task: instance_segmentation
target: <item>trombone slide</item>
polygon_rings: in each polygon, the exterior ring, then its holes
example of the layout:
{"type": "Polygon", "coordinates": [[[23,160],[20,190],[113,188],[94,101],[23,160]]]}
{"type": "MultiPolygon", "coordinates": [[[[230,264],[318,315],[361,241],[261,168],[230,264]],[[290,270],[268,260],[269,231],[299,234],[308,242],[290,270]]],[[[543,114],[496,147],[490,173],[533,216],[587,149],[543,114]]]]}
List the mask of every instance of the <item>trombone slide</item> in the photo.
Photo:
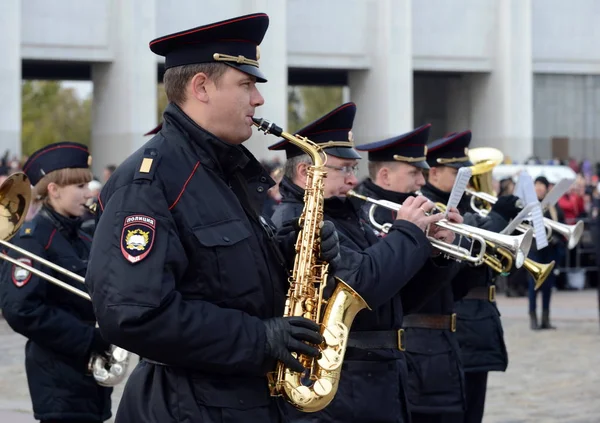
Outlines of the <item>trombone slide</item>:
{"type": "MultiPolygon", "coordinates": [[[[8,256],[8,255],[0,252],[0,258],[15,265],[28,271],[35,275],[44,279],[66,290],[87,300],[91,301],[91,297],[86,293],[44,272],[33,267],[23,263],[18,260],[8,256]]],[[[79,275],[76,276],[80,277],[79,275]]]]}

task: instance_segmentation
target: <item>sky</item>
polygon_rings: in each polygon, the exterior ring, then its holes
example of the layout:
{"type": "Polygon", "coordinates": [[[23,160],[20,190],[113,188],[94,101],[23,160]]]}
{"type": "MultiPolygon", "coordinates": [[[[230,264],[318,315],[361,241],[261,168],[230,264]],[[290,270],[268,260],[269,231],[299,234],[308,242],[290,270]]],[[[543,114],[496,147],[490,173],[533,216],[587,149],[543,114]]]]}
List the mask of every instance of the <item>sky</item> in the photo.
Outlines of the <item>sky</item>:
{"type": "Polygon", "coordinates": [[[92,82],[88,81],[62,81],[62,85],[66,88],[74,88],[78,96],[82,99],[86,98],[92,94],[93,86],[92,82]]]}

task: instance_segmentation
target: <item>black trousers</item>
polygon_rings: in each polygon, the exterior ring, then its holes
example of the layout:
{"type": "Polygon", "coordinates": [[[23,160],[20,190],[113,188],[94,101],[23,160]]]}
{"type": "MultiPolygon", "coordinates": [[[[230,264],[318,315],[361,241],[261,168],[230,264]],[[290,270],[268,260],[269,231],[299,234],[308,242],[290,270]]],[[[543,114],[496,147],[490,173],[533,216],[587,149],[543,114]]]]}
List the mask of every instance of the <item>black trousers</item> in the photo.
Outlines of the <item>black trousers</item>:
{"type": "Polygon", "coordinates": [[[481,423],[483,418],[485,401],[487,386],[487,382],[488,372],[465,372],[466,403],[466,410],[464,416],[463,423],[481,423]]]}

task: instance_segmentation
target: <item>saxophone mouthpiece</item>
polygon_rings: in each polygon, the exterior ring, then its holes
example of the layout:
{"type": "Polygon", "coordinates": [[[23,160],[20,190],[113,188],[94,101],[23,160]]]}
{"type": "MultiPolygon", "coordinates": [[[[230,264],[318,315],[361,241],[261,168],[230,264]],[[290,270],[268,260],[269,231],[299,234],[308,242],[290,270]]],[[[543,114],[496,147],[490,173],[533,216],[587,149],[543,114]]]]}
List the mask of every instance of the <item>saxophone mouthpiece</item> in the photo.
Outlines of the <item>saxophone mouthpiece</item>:
{"type": "Polygon", "coordinates": [[[280,136],[283,132],[282,128],[274,124],[273,123],[262,118],[256,118],[252,117],[253,123],[257,126],[259,131],[261,130],[267,134],[272,134],[276,136],[280,136]]]}

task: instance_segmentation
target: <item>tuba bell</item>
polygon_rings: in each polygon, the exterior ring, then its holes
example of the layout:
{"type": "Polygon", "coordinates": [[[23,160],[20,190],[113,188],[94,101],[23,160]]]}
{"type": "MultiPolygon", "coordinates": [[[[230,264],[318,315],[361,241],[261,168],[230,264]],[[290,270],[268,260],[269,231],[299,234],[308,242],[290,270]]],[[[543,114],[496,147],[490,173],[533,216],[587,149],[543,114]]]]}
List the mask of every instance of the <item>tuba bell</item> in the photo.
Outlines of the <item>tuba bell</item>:
{"type": "MultiPolygon", "coordinates": [[[[478,192],[483,192],[491,194],[495,194],[493,187],[493,180],[492,171],[497,165],[503,162],[504,158],[503,154],[499,149],[488,147],[481,147],[477,148],[469,149],[468,154],[469,160],[474,164],[471,166],[472,174],[470,183],[474,190],[478,192]]],[[[485,208],[490,208],[491,205],[486,205],[485,208]]]]}
{"type": "MultiPolygon", "coordinates": [[[[8,242],[18,231],[24,222],[31,202],[31,186],[29,180],[23,172],[18,172],[13,174],[0,185],[0,246],[13,250],[78,282],[84,283],[85,279],[81,276],[55,264],[24,249],[8,242]]],[[[111,387],[123,381],[127,373],[130,353],[119,347],[112,345],[106,354],[92,354],[88,363],[88,370],[100,386],[111,387]]],[[[2,252],[0,258],[30,272],[35,275],[80,297],[91,301],[90,296],[85,292],[44,272],[15,259],[2,252]]]]}

